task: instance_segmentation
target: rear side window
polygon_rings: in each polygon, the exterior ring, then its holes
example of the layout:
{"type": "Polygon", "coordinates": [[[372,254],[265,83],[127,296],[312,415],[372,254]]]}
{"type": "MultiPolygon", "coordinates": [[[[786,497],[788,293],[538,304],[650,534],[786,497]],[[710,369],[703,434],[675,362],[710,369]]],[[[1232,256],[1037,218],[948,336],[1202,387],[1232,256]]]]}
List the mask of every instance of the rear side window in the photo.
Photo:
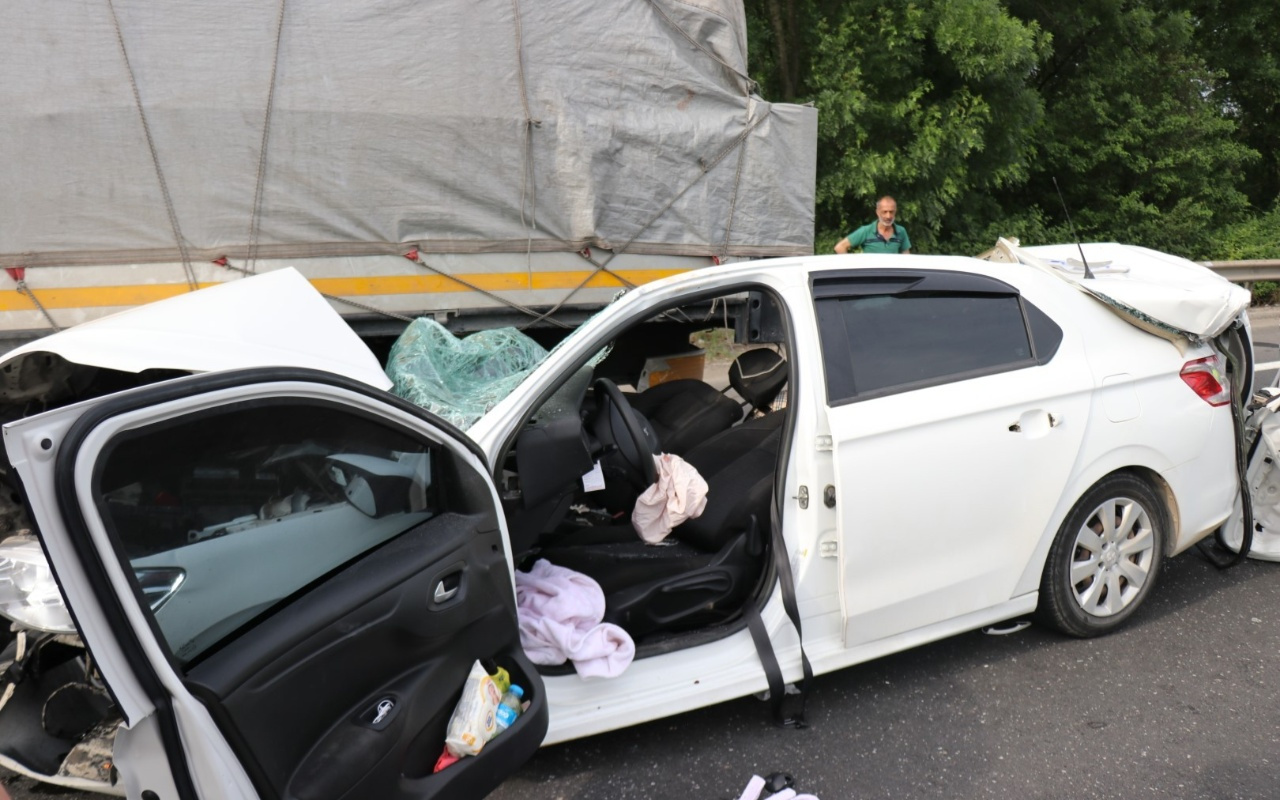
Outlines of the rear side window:
{"type": "Polygon", "coordinates": [[[292,596],[373,549],[439,513],[439,492],[433,480],[435,453],[430,444],[343,407],[295,402],[261,403],[209,411],[122,434],[108,446],[100,463],[96,486],[100,513],[129,563],[159,631],[180,663],[189,663],[288,601],[292,596]]]}
{"type": "Polygon", "coordinates": [[[945,277],[957,291],[930,291],[925,280],[861,281],[847,286],[843,293],[830,286],[815,289],[829,399],[832,404],[875,397],[1045,363],[1053,352],[1039,353],[1028,330],[1028,313],[1033,314],[1037,338],[1056,351],[1062,331],[1047,317],[1012,292],[964,291],[966,287],[952,275],[945,277]]]}

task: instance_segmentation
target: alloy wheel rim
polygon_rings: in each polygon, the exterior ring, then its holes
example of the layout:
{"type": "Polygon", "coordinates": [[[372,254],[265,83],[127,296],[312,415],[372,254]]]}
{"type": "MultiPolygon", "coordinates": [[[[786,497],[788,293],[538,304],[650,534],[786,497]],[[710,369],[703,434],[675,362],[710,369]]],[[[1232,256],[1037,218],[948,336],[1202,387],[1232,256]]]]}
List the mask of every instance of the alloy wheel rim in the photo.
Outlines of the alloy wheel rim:
{"type": "Polygon", "coordinates": [[[1109,617],[1121,612],[1133,603],[1150,577],[1155,551],[1155,534],[1149,513],[1141,504],[1130,498],[1113,498],[1103,502],[1090,513],[1076,534],[1070,567],[1069,580],[1076,601],[1082,610],[1095,617],[1109,617]]]}

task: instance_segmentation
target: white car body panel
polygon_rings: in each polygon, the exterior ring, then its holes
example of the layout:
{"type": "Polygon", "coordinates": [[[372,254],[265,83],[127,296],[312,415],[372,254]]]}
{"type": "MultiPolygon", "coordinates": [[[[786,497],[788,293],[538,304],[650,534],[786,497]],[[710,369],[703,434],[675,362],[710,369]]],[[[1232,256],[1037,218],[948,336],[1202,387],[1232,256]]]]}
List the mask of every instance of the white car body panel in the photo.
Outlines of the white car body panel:
{"type": "MultiPolygon", "coordinates": [[[[149,662],[170,694],[193,778],[228,800],[252,800],[258,797],[241,765],[210,716],[206,707],[191,696],[171,667],[163,648],[152,635],[143,610],[133,601],[122,604],[133,629],[139,632],[149,662]]],[[[84,573],[67,575],[66,569],[76,570],[79,561],[64,531],[41,528],[41,537],[59,571],[69,605],[75,612],[80,633],[94,653],[100,671],[116,697],[126,726],[152,730],[155,709],[122,652],[84,573]]],[[[6,425],[3,434],[11,462],[27,487],[54,487],[53,468],[60,441],[84,409],[98,401],[91,401],[6,425]]],[[[112,545],[98,515],[86,514],[86,523],[118,597],[130,598],[134,595],[120,562],[112,555],[112,545]]],[[[125,767],[132,774],[127,781],[150,788],[174,784],[165,760],[146,758],[125,767]]],[[[58,519],[56,497],[42,492],[30,500],[35,517],[42,520],[58,519]]],[[[76,463],[76,486],[87,486],[94,465],[93,458],[76,463]]],[[[77,500],[91,508],[95,499],[82,493],[77,500]]]]}
{"type": "MultiPolygon", "coordinates": [[[[202,795],[233,800],[255,800],[259,797],[241,764],[205,706],[188,691],[174,669],[166,648],[154,635],[109,538],[89,487],[100,450],[117,433],[246,399],[285,396],[342,403],[398,422],[443,444],[470,467],[484,474],[488,470],[473,453],[454,441],[450,435],[416,417],[341,388],[302,383],[276,382],[216,391],[118,415],[93,429],[78,451],[75,469],[78,497],[90,535],[130,624],[140,639],[148,661],[170,695],[192,778],[202,795]]],[[[128,692],[119,702],[127,727],[142,726],[142,738],[155,737],[151,714],[156,712],[123,656],[84,575],[68,578],[67,600],[76,613],[82,635],[93,652],[108,654],[96,659],[106,681],[116,692],[128,692]]],[[[54,486],[52,471],[61,438],[86,409],[104,401],[96,399],[5,425],[3,430],[10,457],[25,485],[54,486]]],[[[166,761],[146,758],[154,753],[154,744],[134,748],[144,758],[125,767],[134,773],[127,784],[153,788],[172,783],[166,761]],[[138,772],[149,768],[163,770],[154,776],[138,772]]],[[[57,564],[76,564],[75,552],[67,544],[67,531],[43,526],[40,533],[57,564]]],[[[43,494],[31,502],[37,520],[59,520],[54,496],[43,494]]],[[[504,527],[505,557],[509,565],[512,559],[504,527]]],[[[494,507],[501,505],[494,487],[490,485],[494,507]]]]}
{"type": "Polygon", "coordinates": [[[382,390],[393,385],[372,353],[307,279],[290,267],[195,291],[91,321],[29,343],[4,355],[3,362],[11,362],[26,354],[53,352],[74,363],[134,373],[151,368],[206,372],[261,366],[290,366],[320,369],[355,379],[382,390]]]}
{"type": "MultiPolygon", "coordinates": [[[[1175,459],[1192,459],[1217,425],[1230,426],[1229,409],[1209,407],[1177,378],[1181,364],[1212,351],[1196,345],[1185,355],[1168,339],[1143,335],[1101,303],[1081,293],[1061,292],[1060,279],[1023,265],[982,264],[960,257],[919,257],[912,267],[980,271],[1013,285],[1050,316],[1065,321],[1063,342],[1041,381],[1040,403],[1019,370],[827,409],[821,353],[805,261],[721,267],[645,285],[591,319],[530,376],[520,392],[505,399],[468,431],[494,459],[557,376],[596,352],[617,329],[688,293],[751,282],[772,288],[787,302],[796,334],[792,344],[793,377],[806,387],[790,393],[796,427],[784,483],[783,529],[795,575],[808,655],[819,673],[836,669],[1034,610],[1046,553],[1063,519],[1081,494],[1109,472],[1138,463],[1164,475],[1185,511],[1177,539],[1179,550],[1228,515],[1234,490],[1230,434],[1215,436],[1221,447],[1204,464],[1179,472],[1175,459]],[[841,529],[839,512],[860,515],[835,465],[843,435],[850,450],[873,447],[879,434],[894,462],[914,475],[871,493],[869,518],[882,525],[901,524],[902,508],[962,506],[961,497],[1000,500],[1011,477],[995,465],[987,472],[952,466],[978,451],[947,439],[948,426],[966,409],[993,426],[992,446],[1011,451],[1019,444],[1037,445],[1040,480],[1026,483],[1008,507],[1024,512],[983,548],[934,551],[927,574],[919,559],[897,571],[899,539],[854,538],[841,529]],[[1104,380],[1090,360],[1093,348],[1111,354],[1131,371],[1107,383],[1116,400],[1095,403],[1093,392],[1104,380]],[[1178,429],[1172,419],[1193,418],[1204,433],[1178,445],[1145,432],[1178,429]],[[1062,424],[1014,436],[1007,426],[1028,413],[1032,428],[1051,404],[1062,424]],[[920,498],[914,490],[931,477],[964,481],[943,497],[920,498]],[[1032,394],[1020,405],[991,410],[992,398],[1003,400],[1015,389],[1032,394]],[[821,488],[829,483],[843,487],[835,510],[822,506],[821,488]],[[801,484],[810,490],[809,509],[800,510],[794,499],[801,484]],[[878,404],[889,412],[864,414],[853,407],[878,404]],[[905,432],[919,440],[893,454],[905,432]],[[1119,424],[1106,417],[1131,414],[1136,402],[1140,413],[1119,424]],[[912,598],[913,585],[933,587],[929,594],[912,598]],[[818,437],[833,437],[836,451],[824,450],[818,437]],[[975,565],[958,582],[956,563],[975,565]],[[936,465],[921,464],[919,453],[936,455],[936,465]]],[[[601,703],[598,689],[572,675],[547,677],[546,686],[553,708],[548,744],[626,726],[768,688],[746,630],[724,640],[638,661],[611,683],[609,703],[601,703]]],[[[761,613],[788,680],[800,678],[799,652],[776,591],[761,613]]],[[[901,256],[861,256],[816,259],[825,267],[902,268],[901,256]]],[[[940,543],[953,535],[962,542],[990,530],[987,521],[974,517],[959,529],[933,530],[940,543]]],[[[886,460],[872,457],[852,483],[877,477],[886,460]]]]}
{"type": "MultiPolygon", "coordinates": [[[[1092,382],[1079,335],[1064,329],[1061,343],[1049,364],[956,381],[837,406],[828,411],[835,446],[836,484],[841,487],[840,530],[846,644],[852,646],[918,628],[960,614],[977,612],[1035,590],[1017,583],[1037,545],[1055,532],[1060,521],[1053,515],[1064,486],[1071,482],[1090,411],[1092,382]],[[997,520],[989,511],[995,507],[1007,513],[997,520]],[[920,486],[946,487],[921,494],[920,486]]],[[[1052,293],[1037,285],[1039,276],[1023,268],[1003,269],[993,264],[987,273],[1019,289],[1026,298],[1044,310],[1052,293]]]]}
{"type": "MultiPolygon", "coordinates": [[[[1033,611],[1046,554],[1065,516],[1084,491],[1115,469],[1138,466],[1161,476],[1176,506],[1178,550],[1227,517],[1236,490],[1230,409],[1209,407],[1177,377],[1181,364],[1211,352],[1206,345],[1186,345],[1183,352],[1169,340],[1140,333],[1095,299],[1058,287],[1059,278],[1026,266],[948,257],[846,256],[730,265],[688,273],[639,287],[592,318],[468,431],[494,465],[530,414],[561,382],[624,328],[696,292],[721,293],[748,285],[773,290],[785,303],[791,322],[791,446],[779,475],[782,531],[796,583],[806,651],[817,672],[826,672],[1033,611]],[[1011,284],[1064,328],[1059,351],[1047,365],[965,380],[830,408],[826,401],[823,356],[809,282],[813,269],[913,268],[980,272],[1011,284]],[[994,505],[1011,512],[997,527],[983,509],[994,505]],[[822,503],[823,486],[839,486],[834,509],[822,503]],[[950,489],[921,493],[930,481],[948,481],[950,489]],[[801,509],[796,499],[802,485],[809,491],[809,506],[801,509]],[[902,557],[909,544],[916,558],[902,557]]],[[[715,641],[638,660],[618,679],[585,682],[573,674],[544,677],[552,710],[548,744],[619,728],[764,690],[768,686],[749,633],[744,629],[715,641]]],[[[5,426],[10,455],[37,503],[52,509],[51,454],[38,447],[42,437],[58,438],[77,413],[74,407],[5,426]]],[[[208,715],[188,694],[177,710],[201,786],[226,781],[226,797],[250,797],[208,715]]],[[[68,586],[68,597],[107,677],[131,721],[151,711],[122,663],[113,662],[111,633],[100,616],[82,586],[68,586]]],[[[775,588],[760,612],[788,681],[800,678],[799,643],[775,588]]],[[[153,639],[149,649],[176,698],[185,693],[153,639]]],[[[262,365],[264,356],[226,351],[224,367],[262,365]]],[[[380,386],[364,368],[347,372],[330,365],[323,368],[380,386]]],[[[316,367],[328,355],[317,351],[286,363],[316,367]]],[[[95,519],[94,536],[101,553],[110,552],[100,523],[95,519]]],[[[129,616],[145,627],[141,608],[131,607],[129,616]]]]}
{"type": "MultiPolygon", "coordinates": [[[[1252,508],[1255,526],[1249,557],[1261,560],[1280,563],[1280,415],[1276,415],[1277,403],[1274,396],[1268,403],[1254,412],[1249,421],[1250,428],[1257,432],[1257,447],[1247,467],[1247,477],[1253,504],[1252,508]]],[[[1243,520],[1243,509],[1237,499],[1231,517],[1223,529],[1224,543],[1238,552],[1242,544],[1243,520]]]]}

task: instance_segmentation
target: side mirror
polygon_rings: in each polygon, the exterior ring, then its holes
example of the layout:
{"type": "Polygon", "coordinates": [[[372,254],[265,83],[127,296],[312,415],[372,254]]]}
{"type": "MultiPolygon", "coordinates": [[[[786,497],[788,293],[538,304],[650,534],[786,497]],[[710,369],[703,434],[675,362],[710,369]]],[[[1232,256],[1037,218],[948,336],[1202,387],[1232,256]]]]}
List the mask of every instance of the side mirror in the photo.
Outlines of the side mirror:
{"type": "Polygon", "coordinates": [[[403,454],[399,460],[359,454],[332,455],[327,458],[328,476],[342,489],[347,501],[364,514],[375,519],[399,513],[407,513],[425,510],[427,490],[430,484],[430,453],[403,454]]]}

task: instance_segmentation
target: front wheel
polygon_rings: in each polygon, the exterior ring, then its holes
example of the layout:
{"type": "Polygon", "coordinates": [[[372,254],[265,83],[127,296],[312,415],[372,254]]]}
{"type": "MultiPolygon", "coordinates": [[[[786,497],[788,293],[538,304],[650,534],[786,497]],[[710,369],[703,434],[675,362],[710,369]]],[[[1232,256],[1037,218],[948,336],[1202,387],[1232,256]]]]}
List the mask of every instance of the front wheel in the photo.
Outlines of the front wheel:
{"type": "Polygon", "coordinates": [[[1051,548],[1042,577],[1038,616],[1046,623],[1071,636],[1085,638],[1106,634],[1119,627],[1136,611],[1156,582],[1162,563],[1168,523],[1163,504],[1148,485],[1131,474],[1111,475],[1094,486],[1079,500],[1067,516],[1051,548]]]}

